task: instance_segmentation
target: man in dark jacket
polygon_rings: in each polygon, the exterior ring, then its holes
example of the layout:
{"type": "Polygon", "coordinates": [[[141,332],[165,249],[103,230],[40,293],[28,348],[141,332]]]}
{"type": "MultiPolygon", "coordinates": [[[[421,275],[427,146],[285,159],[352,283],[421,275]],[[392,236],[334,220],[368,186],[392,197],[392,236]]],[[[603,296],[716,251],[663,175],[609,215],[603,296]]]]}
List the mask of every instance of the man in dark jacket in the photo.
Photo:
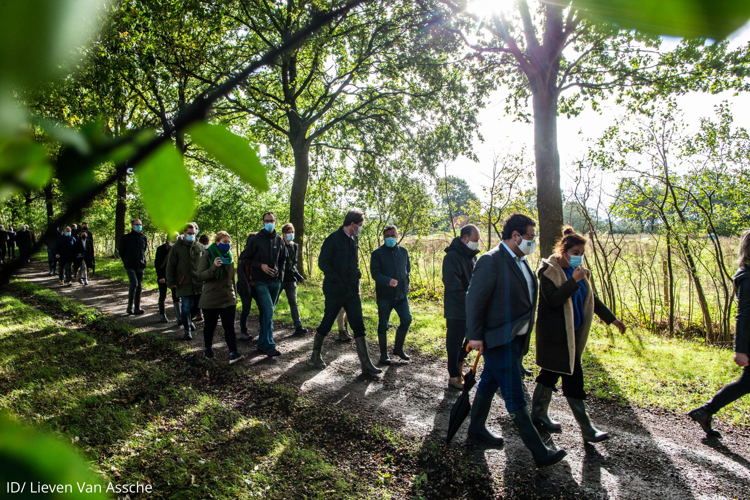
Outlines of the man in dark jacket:
{"type": "Polygon", "coordinates": [[[35,242],[34,234],[29,229],[27,225],[23,225],[20,230],[16,235],[16,243],[19,249],[19,256],[22,260],[22,262],[26,263],[30,262],[31,252],[32,247],[35,242]]]}
{"type": "MultiPolygon", "coordinates": [[[[155,254],[154,265],[157,277],[157,281],[159,293],[158,303],[160,320],[163,324],[169,322],[165,312],[165,304],[168,288],[166,280],[166,271],[169,253],[171,249],[177,240],[179,235],[178,233],[173,233],[164,243],[157,248],[155,254]]],[[[180,317],[179,300],[176,294],[175,289],[171,289],[172,302],[178,324],[180,324],[180,317]]]]}
{"type": "Polygon", "coordinates": [[[363,375],[370,376],[383,372],[372,364],[367,347],[359,288],[361,275],[358,262],[358,237],[364,222],[364,217],[361,211],[351,209],[345,216],[343,226],[328,236],[323,243],[318,260],[319,267],[324,274],[323,289],[325,300],[324,315],[315,335],[312,354],[309,363],[320,370],[326,366],[321,356],[322,344],[343,306],[348,317],[348,321],[352,328],[358,356],[360,361],[363,375]]]}
{"type": "Polygon", "coordinates": [[[5,263],[7,254],[7,245],[8,235],[3,225],[0,225],[0,263],[5,263]]]}
{"type": "Polygon", "coordinates": [[[370,267],[372,277],[376,284],[376,298],[379,319],[378,324],[378,337],[380,353],[379,364],[390,364],[391,360],[387,351],[387,332],[391,313],[394,309],[399,317],[400,323],[396,333],[393,354],[406,361],[411,358],[402,350],[405,338],[412,320],[408,299],[409,287],[410,265],[408,251],[398,244],[398,231],[395,225],[387,225],[383,232],[384,244],[372,252],[370,267]]]}
{"type": "Polygon", "coordinates": [[[95,259],[93,246],[88,237],[88,232],[79,230],[74,247],[75,260],[73,273],[75,278],[79,280],[81,284],[88,285],[88,271],[94,269],[95,263],[95,259]]]}
{"type": "Polygon", "coordinates": [[[276,218],[274,212],[268,212],[263,215],[264,228],[248,241],[245,251],[246,257],[249,261],[254,284],[254,294],[259,310],[260,331],[257,343],[257,350],[270,357],[280,355],[273,338],[273,319],[274,307],[280,292],[286,258],[286,246],[275,230],[276,218]]]}
{"type": "Polygon", "coordinates": [[[72,286],[72,267],[75,257],[75,250],[76,240],[72,235],[71,226],[66,226],[58,237],[55,247],[56,257],[60,263],[59,268],[59,283],[68,286],[72,286]]]}
{"type": "MultiPolygon", "coordinates": [[[[239,340],[246,341],[251,341],[252,337],[248,334],[247,321],[250,313],[253,297],[253,282],[251,264],[245,251],[240,254],[237,266],[237,292],[240,296],[242,304],[242,310],[240,316],[240,331],[239,340]]],[[[251,233],[247,239],[248,242],[258,233],[251,233]]]]}
{"type": "Polygon", "coordinates": [[[304,278],[299,271],[297,267],[297,262],[299,249],[298,245],[294,242],[295,229],[291,223],[286,223],[282,228],[282,237],[286,247],[286,257],[284,265],[284,271],[282,283],[282,289],[286,295],[295,329],[293,336],[299,336],[307,334],[307,330],[302,326],[299,311],[297,300],[297,283],[303,282],[304,278]]]}
{"type": "Polygon", "coordinates": [[[173,290],[180,301],[180,320],[184,331],[183,340],[192,340],[192,333],[196,328],[192,320],[202,289],[202,282],[198,279],[197,274],[203,252],[201,247],[197,240],[197,228],[194,223],[188,223],[183,232],[182,237],[177,241],[168,254],[166,270],[166,282],[168,287],[173,290]]]}
{"type": "Polygon", "coordinates": [[[129,281],[129,288],[127,314],[135,314],[139,315],[145,313],[140,307],[143,277],[146,264],[146,251],[148,244],[146,236],[142,232],[142,224],[141,220],[136,218],[131,221],[132,231],[122,236],[119,243],[119,254],[127,274],[129,281]]]}
{"type": "Polygon", "coordinates": [[[16,237],[17,233],[14,231],[13,226],[9,226],[7,233],[7,253],[10,259],[16,259],[16,237]]]}
{"type": "Polygon", "coordinates": [[[523,214],[514,214],[506,220],[503,228],[501,244],[484,255],[478,260],[466,298],[467,332],[470,347],[484,356],[484,367],[471,411],[471,419],[468,433],[471,440],[495,446],[502,445],[503,439],[486,428],[486,421],[494,395],[498,389],[526,447],[530,450],[537,465],[544,466],[559,462],[566,454],[564,450],[554,450],[547,447],[531,420],[524,392],[519,360],[528,350],[531,333],[534,323],[537,289],[537,280],[524,257],[535,250],[535,222],[523,214]]]}
{"type": "Polygon", "coordinates": [[[446,347],[448,358],[449,387],[461,390],[463,386],[461,367],[466,352],[463,347],[466,334],[466,323],[465,300],[478,253],[480,232],[474,224],[468,224],[461,228],[459,236],[454,238],[451,243],[445,250],[445,254],[442,265],[442,278],[444,286],[444,316],[446,320],[446,347]]]}

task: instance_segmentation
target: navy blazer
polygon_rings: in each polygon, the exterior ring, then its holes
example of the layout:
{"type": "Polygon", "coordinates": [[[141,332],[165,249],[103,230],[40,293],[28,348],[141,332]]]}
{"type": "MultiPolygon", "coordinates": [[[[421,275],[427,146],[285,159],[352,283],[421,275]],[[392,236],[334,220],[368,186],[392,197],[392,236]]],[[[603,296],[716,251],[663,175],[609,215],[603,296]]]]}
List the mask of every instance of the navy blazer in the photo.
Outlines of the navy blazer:
{"type": "Polygon", "coordinates": [[[533,279],[533,292],[530,298],[527,282],[517,263],[504,246],[500,245],[478,259],[466,297],[467,340],[483,340],[487,349],[504,345],[512,342],[520,330],[528,322],[529,328],[525,335],[523,354],[528,352],[530,336],[534,325],[538,285],[536,277],[524,259],[524,263],[533,279]]]}

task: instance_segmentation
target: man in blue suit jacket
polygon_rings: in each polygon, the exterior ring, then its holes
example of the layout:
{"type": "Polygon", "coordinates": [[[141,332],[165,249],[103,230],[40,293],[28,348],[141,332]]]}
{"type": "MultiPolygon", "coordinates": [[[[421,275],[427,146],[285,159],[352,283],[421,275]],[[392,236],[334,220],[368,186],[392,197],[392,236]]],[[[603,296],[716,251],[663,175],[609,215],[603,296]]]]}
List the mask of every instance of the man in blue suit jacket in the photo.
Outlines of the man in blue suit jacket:
{"type": "Polygon", "coordinates": [[[531,333],[534,324],[537,292],[537,280],[525,258],[536,249],[536,223],[526,215],[514,214],[504,222],[501,244],[481,257],[478,261],[466,296],[467,336],[471,348],[483,354],[485,362],[471,412],[471,421],[468,433],[470,440],[496,446],[503,445],[503,439],[486,428],[486,422],[495,392],[499,389],[505,402],[506,407],[518,429],[524,443],[531,452],[538,467],[558,463],[567,453],[563,450],[556,450],[548,448],[532,423],[525,398],[521,373],[521,358],[528,352],[531,333]]]}

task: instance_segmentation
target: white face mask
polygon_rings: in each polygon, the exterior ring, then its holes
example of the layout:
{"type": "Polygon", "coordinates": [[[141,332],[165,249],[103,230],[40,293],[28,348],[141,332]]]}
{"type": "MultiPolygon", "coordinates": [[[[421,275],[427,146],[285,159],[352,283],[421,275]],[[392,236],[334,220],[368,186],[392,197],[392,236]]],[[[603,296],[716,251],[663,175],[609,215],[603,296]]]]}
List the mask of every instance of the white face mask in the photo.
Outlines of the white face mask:
{"type": "Polygon", "coordinates": [[[529,255],[533,253],[536,249],[537,244],[535,239],[531,240],[527,240],[522,238],[522,239],[519,245],[518,244],[519,248],[524,255],[529,255]]]}
{"type": "Polygon", "coordinates": [[[363,225],[358,225],[356,231],[355,229],[354,235],[359,236],[361,234],[363,227],[363,225]]]}
{"type": "Polygon", "coordinates": [[[471,250],[475,250],[479,249],[479,242],[477,241],[468,241],[466,244],[469,249],[471,250]]]}

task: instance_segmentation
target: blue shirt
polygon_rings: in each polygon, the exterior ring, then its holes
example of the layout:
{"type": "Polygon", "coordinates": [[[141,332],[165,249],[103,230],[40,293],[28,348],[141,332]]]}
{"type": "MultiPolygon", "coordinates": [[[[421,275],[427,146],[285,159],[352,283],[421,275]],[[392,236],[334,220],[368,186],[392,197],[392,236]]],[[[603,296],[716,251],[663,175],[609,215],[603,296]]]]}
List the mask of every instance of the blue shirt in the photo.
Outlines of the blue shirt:
{"type": "MultiPolygon", "coordinates": [[[[584,314],[584,304],[587,293],[587,287],[584,279],[577,282],[579,287],[577,290],[571,297],[573,305],[574,317],[574,329],[577,331],[582,326],[584,314]]],[[[567,278],[570,279],[574,271],[574,267],[569,267],[565,268],[562,268],[567,278]]]]}

